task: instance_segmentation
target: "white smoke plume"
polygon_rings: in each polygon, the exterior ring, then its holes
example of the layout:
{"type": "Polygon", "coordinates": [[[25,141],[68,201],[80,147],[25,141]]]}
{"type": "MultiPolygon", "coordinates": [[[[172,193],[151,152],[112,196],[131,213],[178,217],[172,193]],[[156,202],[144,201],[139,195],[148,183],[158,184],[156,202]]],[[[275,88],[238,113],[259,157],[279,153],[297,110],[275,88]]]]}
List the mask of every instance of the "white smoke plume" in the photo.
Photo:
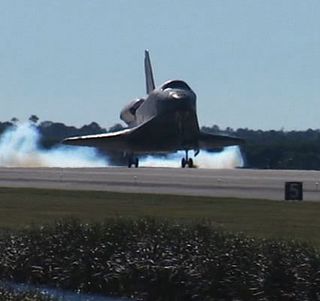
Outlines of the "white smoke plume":
{"type": "MultiPolygon", "coordinates": [[[[36,128],[28,123],[22,123],[8,129],[0,136],[0,167],[105,167],[109,166],[108,160],[104,157],[99,156],[94,148],[83,147],[67,146],[61,145],[49,150],[44,150],[39,147],[40,134],[36,128]]],[[[243,161],[239,147],[227,147],[222,152],[216,153],[212,153],[201,151],[199,155],[194,158],[194,163],[197,168],[233,168],[243,166],[243,161]]],[[[148,156],[140,159],[140,167],[180,167],[181,158],[184,156],[184,152],[180,152],[164,157],[148,156]]]]}
{"type": "MultiPolygon", "coordinates": [[[[194,159],[194,166],[198,168],[221,169],[232,169],[238,167],[243,167],[244,163],[239,147],[235,146],[226,147],[220,152],[214,152],[201,151],[194,159]]],[[[181,158],[185,157],[185,152],[178,152],[163,158],[154,156],[148,156],[140,160],[141,166],[164,167],[174,167],[176,168],[181,166],[181,158]]]]}
{"type": "Polygon", "coordinates": [[[62,146],[62,145],[50,150],[42,150],[39,146],[40,135],[35,127],[28,123],[21,124],[18,124],[12,128],[6,130],[0,138],[0,166],[3,167],[103,167],[108,165],[106,161],[97,155],[94,149],[85,147],[76,147],[62,146]]]}

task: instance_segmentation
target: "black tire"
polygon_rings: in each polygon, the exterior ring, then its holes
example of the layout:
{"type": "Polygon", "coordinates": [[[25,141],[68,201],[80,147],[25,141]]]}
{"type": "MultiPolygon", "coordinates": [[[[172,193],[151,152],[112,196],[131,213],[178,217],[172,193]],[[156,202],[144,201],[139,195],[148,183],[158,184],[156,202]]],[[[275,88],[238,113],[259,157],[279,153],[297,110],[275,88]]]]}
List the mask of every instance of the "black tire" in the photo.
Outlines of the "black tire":
{"type": "Polygon", "coordinates": [[[132,159],[130,156],[128,159],[128,166],[127,164],[128,168],[131,168],[133,163],[132,160],[132,159]]]}
{"type": "Polygon", "coordinates": [[[194,164],[193,163],[193,159],[191,158],[189,158],[188,162],[188,166],[189,168],[193,168],[194,164]]]}
{"type": "Polygon", "coordinates": [[[184,168],[185,168],[186,164],[187,163],[185,158],[182,158],[181,163],[181,167],[184,168]]]}
{"type": "Polygon", "coordinates": [[[137,158],[135,158],[135,162],[134,165],[135,163],[135,168],[138,168],[139,166],[139,159],[137,158]]]}

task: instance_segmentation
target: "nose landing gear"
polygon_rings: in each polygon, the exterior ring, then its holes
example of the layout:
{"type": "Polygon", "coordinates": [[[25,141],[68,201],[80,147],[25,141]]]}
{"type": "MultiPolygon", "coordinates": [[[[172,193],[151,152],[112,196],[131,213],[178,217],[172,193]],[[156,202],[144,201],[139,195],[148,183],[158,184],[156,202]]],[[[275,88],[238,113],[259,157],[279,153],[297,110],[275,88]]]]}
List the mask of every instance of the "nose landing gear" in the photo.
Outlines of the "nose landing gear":
{"type": "Polygon", "coordinates": [[[181,163],[181,167],[184,168],[187,166],[190,168],[194,167],[193,159],[192,158],[188,158],[188,150],[184,151],[186,152],[186,154],[185,158],[182,158],[181,163]]]}

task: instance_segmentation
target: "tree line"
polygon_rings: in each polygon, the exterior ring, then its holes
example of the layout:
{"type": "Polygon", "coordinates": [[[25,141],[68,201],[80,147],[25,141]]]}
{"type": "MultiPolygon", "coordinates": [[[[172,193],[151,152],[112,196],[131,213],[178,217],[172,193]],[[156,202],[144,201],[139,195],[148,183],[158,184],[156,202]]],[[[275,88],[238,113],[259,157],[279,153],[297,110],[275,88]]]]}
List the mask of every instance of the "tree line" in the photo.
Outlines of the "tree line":
{"type": "MultiPolygon", "coordinates": [[[[295,169],[320,170],[320,129],[310,129],[303,131],[267,130],[254,130],[245,128],[233,129],[229,127],[223,129],[216,125],[204,126],[201,129],[209,133],[226,135],[240,137],[246,140],[245,145],[241,146],[241,151],[245,160],[245,168],[274,169],[295,169]]],[[[116,124],[107,129],[100,126],[98,123],[94,122],[80,127],[70,126],[60,122],[45,121],[39,122],[39,118],[35,115],[31,115],[29,120],[37,129],[42,136],[39,142],[41,147],[46,149],[54,147],[60,143],[65,137],[105,133],[112,132],[123,129],[122,124],[116,124]]],[[[15,127],[19,121],[14,117],[10,121],[0,122],[0,136],[8,129],[15,127]]],[[[117,160],[121,160],[121,155],[117,154],[110,154],[117,160]]]]}

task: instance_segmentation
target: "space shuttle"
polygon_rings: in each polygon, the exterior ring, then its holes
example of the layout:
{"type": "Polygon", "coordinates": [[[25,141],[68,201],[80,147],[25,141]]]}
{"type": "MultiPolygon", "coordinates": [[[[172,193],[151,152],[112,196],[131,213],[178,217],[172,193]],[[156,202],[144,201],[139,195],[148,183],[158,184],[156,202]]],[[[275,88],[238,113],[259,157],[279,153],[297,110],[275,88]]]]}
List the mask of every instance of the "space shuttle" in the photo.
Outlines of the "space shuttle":
{"type": "Polygon", "coordinates": [[[185,154],[181,159],[181,168],[194,166],[193,158],[189,155],[189,151],[194,151],[194,156],[198,155],[201,149],[210,150],[235,145],[240,145],[244,143],[244,140],[240,138],[206,133],[200,130],[197,116],[196,101],[196,94],[185,81],[179,80],[170,80],[157,87],[155,85],[152,67],[149,53],[146,49],[145,54],[144,63],[146,87],[146,96],[135,100],[131,102],[122,109],[120,117],[127,125],[126,129],[111,133],[73,137],[67,138],[62,143],[70,145],[95,147],[103,152],[121,152],[126,156],[128,167],[139,167],[139,156],[152,153],[170,153],[182,150],[185,154]]]}

